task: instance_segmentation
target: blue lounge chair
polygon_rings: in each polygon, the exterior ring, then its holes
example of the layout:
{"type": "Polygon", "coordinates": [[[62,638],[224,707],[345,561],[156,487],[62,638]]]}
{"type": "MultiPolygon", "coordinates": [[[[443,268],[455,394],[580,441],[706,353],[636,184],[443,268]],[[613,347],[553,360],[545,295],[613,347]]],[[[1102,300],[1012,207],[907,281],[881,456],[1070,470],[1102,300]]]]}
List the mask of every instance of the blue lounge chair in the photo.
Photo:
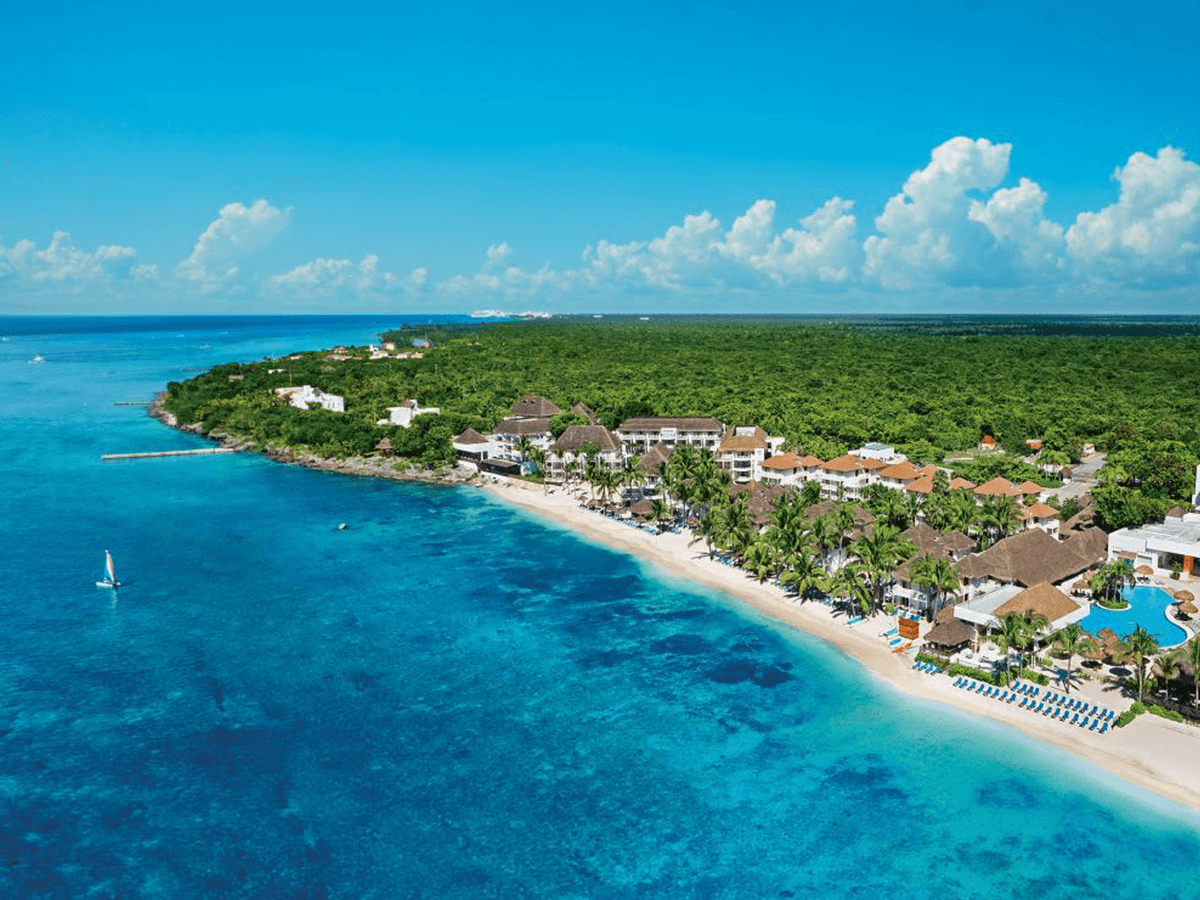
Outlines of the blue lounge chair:
{"type": "Polygon", "coordinates": [[[1016,692],[1010,692],[1007,703],[1011,704],[1015,701],[1017,696],[1016,692]]]}
{"type": "Polygon", "coordinates": [[[1079,713],[1074,713],[1070,724],[1074,725],[1078,724],[1079,720],[1079,713]]]}
{"type": "Polygon", "coordinates": [[[1089,727],[1089,731],[1096,731],[1099,723],[1099,719],[1093,718],[1089,727]]]}
{"type": "Polygon", "coordinates": [[[1028,703],[1028,698],[1023,697],[1020,704],[1019,703],[1020,708],[1026,708],[1028,703]]]}
{"type": "Polygon", "coordinates": [[[1085,715],[1079,724],[1082,729],[1086,729],[1090,721],[1092,721],[1089,717],[1085,715]]]}
{"type": "Polygon", "coordinates": [[[1100,710],[1098,704],[1093,704],[1091,711],[1091,715],[1094,716],[1098,715],[1100,710]]]}
{"type": "Polygon", "coordinates": [[[1037,707],[1034,711],[1037,713],[1043,713],[1044,701],[1038,701],[1037,707]]]}
{"type": "Polygon", "coordinates": [[[1103,722],[1099,730],[1099,733],[1102,734],[1106,733],[1109,728],[1108,722],[1103,722]]]}

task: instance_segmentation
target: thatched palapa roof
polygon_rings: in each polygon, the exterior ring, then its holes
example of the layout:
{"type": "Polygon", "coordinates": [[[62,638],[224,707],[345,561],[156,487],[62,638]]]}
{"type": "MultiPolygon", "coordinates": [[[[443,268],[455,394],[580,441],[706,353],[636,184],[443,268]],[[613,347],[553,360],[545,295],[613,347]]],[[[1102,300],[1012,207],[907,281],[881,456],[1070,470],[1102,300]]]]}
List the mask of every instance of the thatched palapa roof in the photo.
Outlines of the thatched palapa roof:
{"type": "Polygon", "coordinates": [[[548,418],[562,412],[561,408],[545,397],[534,395],[527,395],[511,405],[510,410],[513,415],[528,418],[534,417],[539,418],[548,418]]]}
{"type": "Polygon", "coordinates": [[[568,427],[554,444],[553,449],[556,453],[577,452],[582,449],[585,444],[591,443],[596,445],[600,452],[614,452],[620,449],[619,441],[608,429],[598,425],[573,425],[568,427]]]}
{"type": "Polygon", "coordinates": [[[1044,616],[1049,622],[1053,623],[1078,610],[1080,605],[1049,583],[1043,582],[1023,591],[996,609],[992,614],[998,619],[1011,612],[1022,613],[1031,610],[1044,616]]]}
{"type": "Polygon", "coordinates": [[[968,623],[960,619],[955,618],[934,625],[925,636],[926,643],[945,648],[957,648],[967,644],[974,639],[974,628],[968,623]]]}

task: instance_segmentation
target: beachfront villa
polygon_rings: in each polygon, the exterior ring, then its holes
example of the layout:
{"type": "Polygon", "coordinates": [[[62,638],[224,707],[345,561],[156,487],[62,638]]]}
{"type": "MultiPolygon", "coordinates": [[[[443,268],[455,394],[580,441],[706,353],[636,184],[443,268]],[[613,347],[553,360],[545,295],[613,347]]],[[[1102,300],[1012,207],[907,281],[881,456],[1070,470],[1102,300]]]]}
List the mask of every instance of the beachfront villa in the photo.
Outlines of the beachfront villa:
{"type": "Polygon", "coordinates": [[[956,618],[979,628],[995,629],[1000,627],[1000,621],[1008,612],[1023,614],[1030,610],[1045,617],[1049,624],[1046,630],[1047,634],[1053,633],[1069,624],[1083,620],[1090,611],[1090,603],[1072,598],[1048,582],[1039,582],[1029,588],[1016,584],[1006,585],[973,600],[958,604],[953,611],[956,618]]]}
{"type": "Polygon", "coordinates": [[[464,432],[451,438],[457,459],[478,464],[488,460],[494,456],[499,456],[499,449],[493,441],[470,426],[464,432]]]}
{"type": "Polygon", "coordinates": [[[428,414],[440,414],[440,408],[434,407],[422,408],[415,399],[406,399],[398,407],[388,407],[389,418],[377,421],[378,425],[395,425],[406,428],[411,427],[412,421],[416,416],[428,414]]]}
{"type": "Polygon", "coordinates": [[[1168,516],[1162,523],[1147,524],[1134,528],[1122,528],[1108,535],[1108,559],[1126,558],[1136,567],[1147,566],[1158,576],[1169,577],[1177,568],[1183,579],[1200,578],[1200,513],[1180,511],[1179,515],[1168,516]]]}
{"type": "Polygon", "coordinates": [[[286,400],[292,406],[299,409],[308,410],[314,404],[319,408],[339,413],[344,412],[344,398],[339,395],[327,393],[310,385],[281,387],[275,389],[276,396],[286,400]]]}
{"type": "Polygon", "coordinates": [[[549,418],[510,417],[505,419],[494,428],[490,438],[496,448],[493,457],[515,460],[520,460],[522,456],[520,445],[523,438],[527,438],[532,446],[543,451],[548,451],[552,443],[549,418]]]}
{"type": "Polygon", "coordinates": [[[770,437],[761,427],[744,425],[735,427],[722,438],[715,455],[721,468],[729,472],[734,483],[744,484],[763,480],[763,464],[782,444],[784,439],[780,437],[770,437]]]}
{"type": "Polygon", "coordinates": [[[663,481],[660,471],[661,466],[666,464],[675,448],[662,442],[650,447],[638,460],[636,465],[643,479],[640,484],[627,487],[623,493],[624,499],[645,499],[650,500],[663,498],[663,481]]]}
{"type": "Polygon", "coordinates": [[[643,452],[657,443],[672,447],[683,444],[698,448],[716,449],[724,431],[722,424],[713,417],[633,417],[618,426],[615,432],[621,441],[632,448],[640,448],[643,452]]]}
{"type": "Polygon", "coordinates": [[[583,475],[583,469],[589,461],[611,471],[619,471],[624,468],[625,454],[621,443],[613,433],[601,425],[571,425],[550,447],[546,457],[547,467],[546,480],[555,483],[562,483],[566,481],[569,466],[573,463],[578,467],[578,474],[583,475]],[[595,453],[588,459],[584,452],[588,444],[595,446],[595,453]]]}

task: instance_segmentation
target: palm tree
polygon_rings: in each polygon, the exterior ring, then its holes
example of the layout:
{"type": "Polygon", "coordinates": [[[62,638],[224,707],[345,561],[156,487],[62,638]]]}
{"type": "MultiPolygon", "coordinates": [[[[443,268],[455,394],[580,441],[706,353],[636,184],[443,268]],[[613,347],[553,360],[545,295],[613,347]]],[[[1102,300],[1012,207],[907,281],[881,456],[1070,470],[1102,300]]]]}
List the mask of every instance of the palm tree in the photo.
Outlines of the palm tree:
{"type": "Polygon", "coordinates": [[[1137,688],[1139,701],[1143,700],[1144,685],[1146,673],[1145,668],[1145,662],[1158,650],[1158,640],[1142,626],[1137,625],[1134,631],[1122,638],[1122,649],[1121,656],[1126,659],[1133,659],[1136,663],[1137,688]]]}
{"type": "Polygon", "coordinates": [[[947,503],[947,524],[951,530],[956,530],[969,535],[979,518],[979,508],[972,494],[962,490],[955,490],[950,493],[947,503]]]}
{"type": "Polygon", "coordinates": [[[1169,682],[1176,677],[1179,671],[1182,652],[1181,649],[1173,652],[1162,654],[1157,661],[1157,669],[1163,680],[1163,691],[1164,695],[1169,697],[1169,682]]]}
{"type": "Polygon", "coordinates": [[[1000,627],[1000,633],[997,638],[997,643],[1005,653],[1006,675],[1006,685],[1011,683],[1011,658],[1010,649],[1019,649],[1019,671],[1024,668],[1023,659],[1023,650],[1026,643],[1026,621],[1020,613],[1010,612],[1003,615],[999,621],[1000,627]]]}
{"type": "Polygon", "coordinates": [[[707,511],[692,528],[693,537],[689,542],[689,547],[701,540],[705,541],[710,559],[713,557],[715,547],[724,531],[723,511],[717,507],[707,511]]]}
{"type": "Polygon", "coordinates": [[[542,480],[544,492],[548,490],[548,482],[546,478],[546,474],[545,465],[547,456],[546,451],[536,447],[533,447],[530,452],[530,456],[537,467],[537,471],[542,475],[542,480]]]}
{"type": "Polygon", "coordinates": [[[667,504],[662,500],[658,498],[651,500],[651,518],[656,524],[660,533],[663,531],[663,522],[670,518],[670,510],[667,504]]]}
{"type": "Polygon", "coordinates": [[[985,498],[979,516],[980,521],[984,528],[987,541],[991,543],[1003,536],[1016,532],[1020,527],[1022,521],[1013,498],[994,496],[985,498]]]}
{"type": "Polygon", "coordinates": [[[1094,594],[1111,601],[1120,594],[1125,585],[1134,584],[1134,570],[1131,562],[1124,559],[1116,559],[1102,565],[1091,581],[1089,585],[1094,594]]]}
{"type": "Polygon", "coordinates": [[[857,559],[872,588],[873,606],[882,606],[884,589],[894,569],[914,553],[914,544],[896,528],[886,524],[879,524],[872,531],[857,538],[850,546],[850,551],[857,559]]]}
{"type": "Polygon", "coordinates": [[[913,582],[930,590],[933,595],[932,600],[927,609],[927,621],[932,621],[934,614],[942,606],[938,601],[945,595],[953,593],[961,584],[958,573],[947,557],[934,557],[927,555],[915,562],[912,567],[913,582]]]}
{"type": "Polygon", "coordinates": [[[1093,646],[1094,642],[1078,622],[1068,624],[1054,635],[1055,641],[1062,650],[1067,653],[1066,682],[1066,692],[1070,694],[1073,657],[1093,646]]]}
{"type": "Polygon", "coordinates": [[[754,534],[747,494],[742,494],[729,504],[725,514],[725,528],[723,537],[728,548],[736,557],[742,557],[753,542],[754,534]]]}
{"type": "Polygon", "coordinates": [[[776,572],[776,554],[774,549],[767,540],[759,539],[751,544],[746,553],[746,561],[750,570],[760,583],[764,582],[776,572]]]}
{"type": "Polygon", "coordinates": [[[866,614],[870,613],[872,595],[871,591],[864,578],[861,568],[855,563],[849,563],[838,569],[833,575],[830,581],[830,592],[838,596],[845,596],[852,607],[856,605],[866,614]]]}
{"type": "Polygon", "coordinates": [[[1184,650],[1187,659],[1191,666],[1195,692],[1194,697],[1194,705],[1200,708],[1200,635],[1195,636],[1185,645],[1184,650]]]}
{"type": "Polygon", "coordinates": [[[782,583],[797,592],[802,599],[807,595],[813,593],[826,594],[830,588],[828,579],[822,565],[809,549],[806,547],[801,549],[781,578],[782,583]]]}
{"type": "Polygon", "coordinates": [[[516,445],[516,449],[520,455],[522,463],[530,457],[534,448],[533,440],[527,435],[522,435],[519,439],[516,445]]]}
{"type": "Polygon", "coordinates": [[[828,552],[835,546],[839,536],[836,531],[834,521],[827,516],[819,516],[809,524],[809,530],[820,555],[822,565],[828,572],[829,568],[828,552]]]}

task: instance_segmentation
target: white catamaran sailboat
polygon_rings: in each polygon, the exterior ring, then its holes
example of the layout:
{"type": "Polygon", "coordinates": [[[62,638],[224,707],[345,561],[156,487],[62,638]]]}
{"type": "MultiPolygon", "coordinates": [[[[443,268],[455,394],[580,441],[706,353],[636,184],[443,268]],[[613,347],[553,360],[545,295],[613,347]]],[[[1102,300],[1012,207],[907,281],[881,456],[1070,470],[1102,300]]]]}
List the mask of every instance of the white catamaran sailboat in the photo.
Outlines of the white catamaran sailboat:
{"type": "Polygon", "coordinates": [[[115,579],[115,571],[112,557],[109,551],[105,550],[105,576],[103,580],[95,582],[97,587],[114,589],[120,586],[120,582],[115,579]]]}

